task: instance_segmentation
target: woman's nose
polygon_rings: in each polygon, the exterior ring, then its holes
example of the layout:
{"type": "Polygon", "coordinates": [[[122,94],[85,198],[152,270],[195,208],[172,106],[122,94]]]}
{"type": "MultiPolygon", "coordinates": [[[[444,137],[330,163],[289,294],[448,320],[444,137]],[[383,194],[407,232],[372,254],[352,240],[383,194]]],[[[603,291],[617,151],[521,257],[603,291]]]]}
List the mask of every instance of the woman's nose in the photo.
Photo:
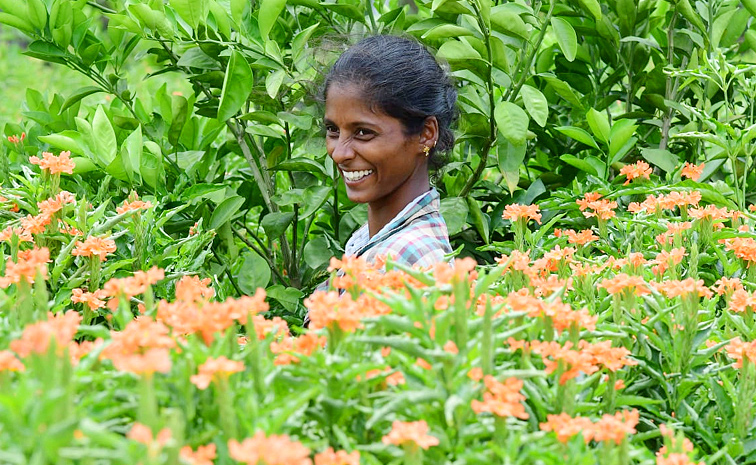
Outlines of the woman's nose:
{"type": "Polygon", "coordinates": [[[332,142],[332,146],[330,151],[330,155],[336,164],[340,164],[355,157],[355,154],[350,140],[346,139],[342,139],[341,137],[332,142]]]}

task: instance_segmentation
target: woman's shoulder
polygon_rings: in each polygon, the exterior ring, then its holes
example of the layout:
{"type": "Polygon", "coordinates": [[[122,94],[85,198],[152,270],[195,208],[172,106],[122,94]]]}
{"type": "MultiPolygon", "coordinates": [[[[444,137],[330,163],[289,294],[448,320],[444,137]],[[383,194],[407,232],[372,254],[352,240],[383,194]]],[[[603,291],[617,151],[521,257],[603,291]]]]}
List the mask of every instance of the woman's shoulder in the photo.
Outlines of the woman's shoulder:
{"type": "Polygon", "coordinates": [[[441,215],[436,212],[420,216],[414,219],[370,249],[366,254],[366,260],[371,261],[378,256],[391,256],[393,260],[412,266],[417,265],[424,267],[444,260],[446,254],[452,251],[449,241],[446,225],[441,215]]]}

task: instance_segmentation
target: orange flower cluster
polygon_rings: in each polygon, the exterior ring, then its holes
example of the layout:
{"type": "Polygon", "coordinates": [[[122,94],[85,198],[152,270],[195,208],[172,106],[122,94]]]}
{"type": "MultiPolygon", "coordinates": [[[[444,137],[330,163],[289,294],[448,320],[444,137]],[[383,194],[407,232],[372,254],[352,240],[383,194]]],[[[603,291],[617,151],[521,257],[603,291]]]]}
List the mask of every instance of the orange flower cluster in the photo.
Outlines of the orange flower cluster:
{"type": "Polygon", "coordinates": [[[67,191],[62,191],[54,197],[38,203],[38,208],[41,214],[44,215],[50,220],[54,214],[62,210],[67,204],[75,204],[76,200],[74,195],[67,191]]]}
{"type": "Polygon", "coordinates": [[[725,348],[728,356],[737,362],[734,365],[735,368],[742,368],[744,359],[748,360],[752,363],[756,363],[756,341],[744,342],[738,337],[736,337],[730,341],[730,342],[725,348]]]}
{"type": "Polygon", "coordinates": [[[246,438],[241,443],[234,439],[228,440],[228,448],[229,456],[236,461],[251,465],[312,465],[312,461],[309,457],[311,451],[299,442],[293,441],[286,435],[272,435],[267,437],[263,431],[259,431],[251,438],[246,438]]]}
{"type": "Polygon", "coordinates": [[[264,289],[258,289],[254,296],[244,296],[237,299],[230,298],[223,302],[208,302],[215,292],[207,286],[209,279],[203,280],[190,276],[183,276],[176,286],[175,301],[170,303],[163,300],[158,303],[157,319],[168,325],[178,334],[185,335],[199,333],[207,345],[212,343],[216,333],[221,333],[233,325],[237,321],[241,324],[246,324],[249,316],[253,316],[253,321],[258,335],[264,338],[267,333],[275,327],[283,334],[288,334],[288,327],[282,319],[267,321],[257,314],[266,311],[270,308],[265,301],[266,295],[264,289]]]}
{"type": "Polygon", "coordinates": [[[170,429],[166,428],[162,429],[155,437],[152,431],[148,426],[135,422],[126,437],[132,440],[149,446],[156,445],[159,447],[163,447],[172,437],[170,429]]]}
{"type": "Polygon", "coordinates": [[[509,204],[505,206],[505,209],[502,215],[502,219],[509,220],[512,222],[516,222],[522,219],[526,221],[533,220],[540,224],[542,215],[540,214],[538,205],[509,204]]]}
{"type": "Polygon", "coordinates": [[[230,360],[223,356],[216,359],[208,358],[203,364],[198,367],[198,374],[190,376],[190,381],[201,390],[207,389],[212,381],[227,378],[234,373],[241,372],[245,369],[243,362],[230,360]]]}
{"type": "Polygon", "coordinates": [[[621,270],[622,268],[629,267],[631,270],[633,272],[641,267],[647,263],[647,262],[642,253],[638,252],[631,252],[625,257],[621,258],[617,258],[610,256],[607,262],[607,266],[615,270],[621,270]]]}
{"type": "Polygon", "coordinates": [[[672,210],[676,207],[684,208],[690,206],[697,206],[703,196],[700,191],[693,190],[689,192],[674,191],[666,195],[658,195],[660,196],[649,195],[642,203],[632,202],[628,205],[628,211],[632,213],[639,213],[643,211],[651,212],[652,211],[672,210]]]}
{"type": "Polygon", "coordinates": [[[686,161],[681,171],[681,177],[685,178],[686,177],[694,181],[698,181],[702,175],[705,164],[703,162],[699,165],[692,164],[686,161]]]}
{"type": "Polygon", "coordinates": [[[310,327],[315,329],[338,326],[343,331],[350,332],[362,327],[361,319],[365,316],[362,310],[350,296],[346,294],[340,295],[338,292],[332,291],[325,292],[321,291],[317,291],[303,301],[309,312],[310,322],[310,327]]]}
{"type": "Polygon", "coordinates": [[[708,205],[702,208],[700,207],[690,209],[689,213],[692,218],[699,219],[711,219],[712,221],[721,220],[726,220],[731,218],[732,214],[726,207],[719,208],[714,205],[708,205]]]}
{"type": "Polygon", "coordinates": [[[156,372],[167,373],[171,367],[169,349],[176,347],[176,341],[169,335],[169,331],[166,326],[147,317],[140,317],[128,323],[122,331],[111,331],[111,343],[101,351],[100,358],[111,360],[117,370],[150,375],[156,372]]]}
{"type": "Polygon", "coordinates": [[[43,158],[41,159],[35,156],[29,158],[30,163],[40,166],[43,170],[47,170],[51,174],[58,174],[62,173],[73,174],[73,170],[75,167],[75,162],[70,157],[70,151],[61,151],[59,156],[55,156],[51,153],[47,152],[42,153],[43,158]]]}
{"type": "Polygon", "coordinates": [[[137,198],[131,202],[125,199],[122,206],[116,208],[116,211],[119,215],[128,211],[139,210],[145,210],[151,208],[153,205],[149,201],[147,202],[142,201],[137,198]]]}
{"type": "Polygon", "coordinates": [[[95,310],[99,308],[103,308],[105,305],[105,301],[101,300],[107,297],[105,290],[97,290],[93,292],[86,292],[82,289],[76,288],[72,290],[72,294],[71,301],[74,303],[81,303],[87,305],[91,310],[95,310]]]}
{"type": "Polygon", "coordinates": [[[213,465],[213,461],[217,456],[216,445],[213,443],[199,447],[194,452],[190,446],[186,446],[182,447],[179,453],[182,459],[190,465],[213,465]]]}
{"type": "Polygon", "coordinates": [[[749,262],[756,262],[756,240],[750,237],[737,237],[723,240],[726,250],[733,251],[736,257],[749,262]]]}
{"type": "Polygon", "coordinates": [[[24,358],[33,353],[40,354],[46,353],[50,347],[50,343],[54,340],[58,355],[62,354],[63,350],[72,342],[73,338],[77,331],[82,318],[77,312],[69,311],[70,312],[54,314],[48,312],[48,319],[43,321],[39,321],[26,326],[20,338],[10,343],[10,349],[22,358],[24,358]]]}
{"type": "Polygon", "coordinates": [[[314,332],[310,331],[298,337],[285,337],[280,342],[272,341],[270,345],[271,353],[275,354],[274,365],[287,365],[300,362],[300,356],[309,356],[316,350],[325,346],[326,342],[326,338],[314,332]]]}
{"type": "Polygon", "coordinates": [[[735,291],[743,289],[742,281],[738,278],[732,278],[722,277],[717,280],[712,288],[712,290],[720,296],[726,294],[731,293],[735,291]]]}
{"type": "Polygon", "coordinates": [[[638,295],[650,294],[652,292],[642,277],[638,276],[631,276],[624,273],[618,273],[615,277],[602,280],[597,287],[606,289],[608,293],[613,295],[621,293],[624,291],[638,295]]]}
{"type": "Polygon", "coordinates": [[[590,419],[580,416],[573,418],[565,413],[547,416],[547,422],[540,423],[540,430],[548,432],[555,432],[559,441],[565,443],[574,436],[581,432],[586,443],[592,440],[599,442],[613,442],[619,445],[627,436],[636,433],[635,427],[640,419],[638,410],[617,412],[613,415],[605,414],[601,419],[594,423],[590,419]]]}
{"type": "Polygon", "coordinates": [[[428,423],[424,420],[412,422],[406,422],[394,421],[390,432],[381,439],[384,444],[391,444],[399,446],[406,444],[413,444],[426,450],[431,447],[440,444],[439,439],[428,434],[428,423]]]}
{"type": "Polygon", "coordinates": [[[131,277],[121,278],[112,278],[105,283],[102,290],[101,298],[106,297],[113,297],[108,303],[110,310],[115,310],[118,306],[118,298],[128,299],[146,292],[149,286],[153,285],[165,277],[164,270],[156,267],[153,267],[146,271],[137,270],[131,277]]]}
{"type": "Polygon", "coordinates": [[[0,242],[10,242],[14,235],[18,237],[19,242],[33,242],[33,238],[31,234],[22,227],[17,227],[9,226],[0,232],[0,242]]]}
{"type": "Polygon", "coordinates": [[[692,227],[692,222],[679,222],[677,223],[671,223],[667,224],[667,231],[664,232],[656,236],[656,240],[662,245],[665,245],[671,242],[670,239],[677,235],[682,234],[683,231],[688,230],[692,227]]]}
{"type": "Polygon", "coordinates": [[[650,179],[650,174],[652,173],[652,169],[649,164],[639,159],[635,164],[630,164],[623,166],[620,170],[620,175],[625,175],[627,179],[622,185],[628,185],[630,181],[635,179],[640,178],[650,179]]]}
{"type": "Polygon", "coordinates": [[[385,257],[377,256],[374,264],[368,264],[364,257],[352,257],[344,255],[341,260],[332,257],[328,268],[329,272],[338,271],[331,281],[332,286],[337,289],[344,289],[349,291],[356,289],[377,291],[384,288],[396,290],[404,289],[406,283],[416,288],[424,287],[424,285],[404,272],[399,270],[385,271],[385,257]]]}
{"type": "Polygon", "coordinates": [[[343,450],[335,451],[330,447],[322,452],[315,455],[314,460],[315,465],[359,465],[360,461],[360,456],[359,451],[355,451],[348,453],[343,450]]]}
{"type": "Polygon", "coordinates": [[[473,399],[470,406],[477,415],[483,412],[488,412],[500,417],[507,417],[511,416],[522,419],[528,419],[529,417],[522,402],[526,399],[520,392],[523,386],[523,381],[513,377],[509,378],[502,383],[496,380],[493,376],[487,375],[484,380],[487,391],[483,393],[483,402],[473,399]]]}
{"type": "Polygon", "coordinates": [[[651,263],[655,264],[652,268],[652,272],[657,275],[663,275],[668,270],[670,266],[677,265],[680,263],[686,254],[686,250],[683,246],[679,248],[674,248],[669,251],[663,251],[659,253],[651,263]]]}
{"type": "Polygon", "coordinates": [[[704,465],[703,462],[697,463],[690,459],[689,454],[694,451],[694,446],[688,439],[683,437],[681,441],[675,437],[674,432],[662,424],[659,428],[661,434],[669,444],[669,448],[667,445],[662,446],[656,454],[656,461],[657,465],[704,465]]]}
{"type": "Polygon", "coordinates": [[[9,257],[6,263],[5,276],[0,278],[0,288],[6,288],[13,284],[20,284],[22,280],[33,285],[38,274],[44,279],[48,278],[47,268],[47,264],[51,261],[49,257],[49,250],[46,248],[35,248],[24,251],[18,251],[18,260],[16,263],[9,257]]]}
{"type": "Polygon", "coordinates": [[[99,256],[100,260],[106,261],[106,255],[115,252],[116,248],[115,242],[109,239],[95,236],[89,236],[84,242],[80,241],[77,241],[76,246],[70,254],[77,256],[82,256],[86,257],[99,256]]]}
{"type": "Polygon", "coordinates": [[[688,278],[684,280],[669,280],[661,282],[654,282],[650,284],[657,290],[668,298],[672,298],[680,296],[686,296],[692,294],[699,296],[697,297],[711,298],[713,295],[712,291],[707,287],[701,279],[688,278]]]}
{"type": "Polygon", "coordinates": [[[532,317],[549,318],[554,328],[560,333],[574,325],[578,329],[583,328],[591,331],[595,330],[595,326],[597,321],[597,316],[591,316],[586,308],[578,311],[573,310],[570,306],[557,299],[552,302],[548,302],[530,295],[527,287],[507,295],[506,301],[507,305],[515,312],[528,312],[528,316],[532,317]]]}
{"type": "Polygon", "coordinates": [[[607,220],[616,216],[614,209],[617,208],[617,203],[603,198],[602,194],[595,192],[584,193],[584,198],[576,200],[580,210],[586,218],[592,217],[596,217],[601,220],[607,220]]]}
{"type": "Polygon", "coordinates": [[[555,237],[560,237],[564,235],[568,237],[568,243],[578,245],[585,245],[595,241],[600,238],[594,234],[592,230],[588,229],[582,230],[577,232],[571,229],[563,230],[556,228],[554,232],[555,237]]]}
{"type": "Polygon", "coordinates": [[[603,341],[592,344],[584,340],[580,340],[577,350],[572,349],[573,345],[570,341],[563,346],[556,342],[531,341],[529,346],[532,351],[542,356],[546,372],[550,374],[556,371],[561,363],[565,370],[560,377],[559,384],[564,384],[570,379],[576,378],[581,372],[589,375],[601,369],[600,365],[613,372],[625,366],[638,364],[637,362],[626,357],[631,354],[625,347],[612,348],[611,341],[603,341]]]}
{"type": "Polygon", "coordinates": [[[464,258],[454,260],[453,264],[445,262],[440,262],[433,265],[433,275],[436,281],[436,286],[440,286],[446,284],[450,284],[453,280],[464,281],[472,281],[478,278],[476,269],[477,263],[473,258],[469,257],[464,258]]]}
{"type": "Polygon", "coordinates": [[[25,371],[25,367],[21,361],[19,361],[13,353],[7,350],[2,350],[4,351],[0,351],[0,372],[9,371],[25,371]]]}
{"type": "Polygon", "coordinates": [[[7,140],[12,143],[17,144],[23,141],[26,137],[26,136],[25,132],[21,132],[23,133],[19,136],[15,134],[7,137],[7,140]]]}
{"type": "Polygon", "coordinates": [[[729,310],[738,313],[743,313],[750,309],[751,312],[756,312],[756,293],[751,293],[745,290],[742,288],[733,291],[729,304],[729,310]]]}

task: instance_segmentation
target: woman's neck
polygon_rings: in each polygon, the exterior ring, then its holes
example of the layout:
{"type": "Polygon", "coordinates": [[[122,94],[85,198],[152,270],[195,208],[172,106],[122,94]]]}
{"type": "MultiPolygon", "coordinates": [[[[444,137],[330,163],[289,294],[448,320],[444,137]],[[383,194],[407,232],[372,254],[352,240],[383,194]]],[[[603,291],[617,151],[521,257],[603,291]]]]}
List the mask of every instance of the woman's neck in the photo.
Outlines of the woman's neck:
{"type": "Polygon", "coordinates": [[[368,204],[368,227],[369,237],[371,238],[376,234],[393,219],[411,202],[419,196],[430,190],[430,184],[426,177],[425,182],[414,184],[412,189],[408,189],[399,196],[394,196],[391,202],[387,203],[381,202],[372,202],[368,204]]]}

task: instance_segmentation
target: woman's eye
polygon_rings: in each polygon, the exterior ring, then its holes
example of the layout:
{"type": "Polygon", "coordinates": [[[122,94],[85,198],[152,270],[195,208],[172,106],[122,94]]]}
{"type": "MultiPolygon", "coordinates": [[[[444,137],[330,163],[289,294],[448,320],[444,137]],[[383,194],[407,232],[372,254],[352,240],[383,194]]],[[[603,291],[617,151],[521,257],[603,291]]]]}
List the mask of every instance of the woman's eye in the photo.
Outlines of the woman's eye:
{"type": "Polygon", "coordinates": [[[329,125],[325,127],[326,135],[329,136],[337,136],[338,134],[338,130],[336,127],[329,125]]]}
{"type": "Polygon", "coordinates": [[[374,134],[372,131],[364,129],[359,129],[355,131],[355,133],[356,137],[364,139],[365,138],[369,138],[373,136],[374,134]]]}

